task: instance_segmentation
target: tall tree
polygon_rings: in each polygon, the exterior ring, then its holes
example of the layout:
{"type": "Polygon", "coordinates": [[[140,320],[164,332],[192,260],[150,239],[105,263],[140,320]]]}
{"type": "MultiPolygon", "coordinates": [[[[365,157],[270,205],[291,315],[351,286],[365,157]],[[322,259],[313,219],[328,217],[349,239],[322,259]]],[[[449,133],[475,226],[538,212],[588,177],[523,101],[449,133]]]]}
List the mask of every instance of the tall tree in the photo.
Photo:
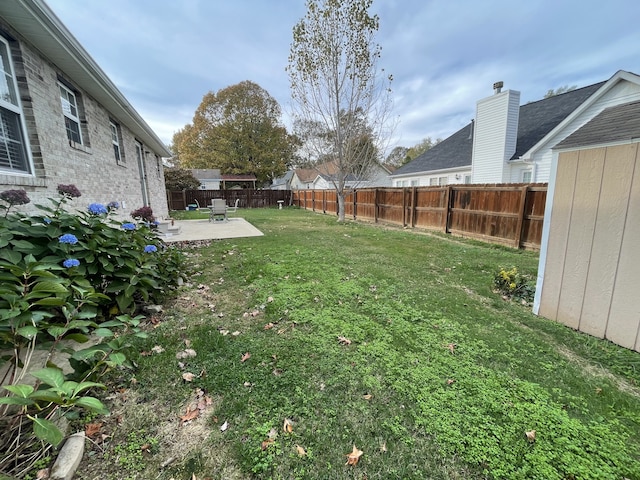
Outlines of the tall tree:
{"type": "Polygon", "coordinates": [[[409,148],[401,146],[397,146],[393,148],[393,149],[386,158],[385,161],[386,164],[394,166],[402,166],[406,161],[408,151],[409,153],[409,148]]]}
{"type": "Polygon", "coordinates": [[[200,188],[201,182],[196,178],[195,178],[190,170],[174,167],[164,168],[165,186],[167,190],[177,191],[182,190],[192,190],[200,188]]]}
{"type": "Polygon", "coordinates": [[[265,90],[253,82],[245,81],[214,93],[210,92],[205,95],[194,116],[192,124],[187,125],[173,136],[173,148],[180,166],[184,168],[219,168],[223,174],[254,174],[260,183],[266,183],[283,174],[292,158],[296,145],[294,137],[289,134],[281,122],[281,108],[275,99],[265,90]]]}
{"type": "Polygon", "coordinates": [[[431,137],[426,137],[417,144],[410,148],[407,152],[403,163],[407,163],[430,149],[442,141],[441,137],[434,141],[431,137]]]}
{"type": "Polygon", "coordinates": [[[387,129],[390,110],[390,85],[392,77],[378,67],[382,47],[374,42],[379,25],[379,16],[368,14],[373,0],[306,0],[306,16],[294,26],[287,71],[289,75],[293,102],[294,125],[308,127],[304,140],[307,150],[314,152],[307,158],[318,166],[330,159],[336,172],[330,177],[336,191],[338,200],[338,221],[345,221],[345,209],[346,181],[349,176],[362,177],[370,171],[373,163],[378,162],[382,144],[388,137],[387,129]]]}

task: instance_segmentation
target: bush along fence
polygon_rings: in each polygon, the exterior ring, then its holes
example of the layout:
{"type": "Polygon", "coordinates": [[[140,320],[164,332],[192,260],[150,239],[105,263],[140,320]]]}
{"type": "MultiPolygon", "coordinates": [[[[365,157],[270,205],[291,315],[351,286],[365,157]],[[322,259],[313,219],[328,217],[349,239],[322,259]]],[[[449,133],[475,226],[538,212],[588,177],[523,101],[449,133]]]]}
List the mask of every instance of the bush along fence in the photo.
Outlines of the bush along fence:
{"type": "MultiPolygon", "coordinates": [[[[547,192],[547,184],[482,184],[470,185],[462,184],[434,187],[387,188],[356,189],[347,195],[345,203],[345,216],[358,220],[389,223],[405,227],[433,229],[453,234],[511,246],[517,248],[540,249],[543,219],[547,192]]],[[[312,211],[337,214],[337,196],[334,190],[293,190],[293,204],[312,211]]]]}
{"type": "Polygon", "coordinates": [[[20,478],[51,448],[59,445],[65,434],[58,426],[63,416],[69,419],[109,413],[94,392],[105,387],[100,381],[107,372],[130,366],[127,355],[132,337],[146,335],[140,328],[140,309],[147,302],[159,303],[177,285],[184,264],[181,252],[164,246],[153,229],[153,214],[148,207],[135,211],[131,221],[120,222],[112,215],[119,205],[114,202],[107,204],[91,203],[85,211],[71,213],[65,207],[82,195],[74,185],[58,185],[59,198],[51,198],[51,205],[35,205],[41,213],[33,215],[11,212],[12,207],[29,203],[30,199],[24,190],[8,190],[0,193],[0,340],[0,385],[0,472],[20,478]],[[61,352],[69,356],[70,374],[55,364],[61,352]],[[88,348],[81,345],[91,338],[95,339],[88,348]]]}
{"type": "Polygon", "coordinates": [[[290,205],[292,201],[291,190],[264,190],[242,189],[233,189],[231,190],[197,190],[167,191],[167,197],[168,205],[170,210],[183,210],[187,209],[189,205],[198,204],[202,207],[212,204],[212,199],[225,199],[227,205],[234,205],[237,199],[239,199],[239,208],[261,208],[277,206],[279,201],[286,205],[290,205]]]}

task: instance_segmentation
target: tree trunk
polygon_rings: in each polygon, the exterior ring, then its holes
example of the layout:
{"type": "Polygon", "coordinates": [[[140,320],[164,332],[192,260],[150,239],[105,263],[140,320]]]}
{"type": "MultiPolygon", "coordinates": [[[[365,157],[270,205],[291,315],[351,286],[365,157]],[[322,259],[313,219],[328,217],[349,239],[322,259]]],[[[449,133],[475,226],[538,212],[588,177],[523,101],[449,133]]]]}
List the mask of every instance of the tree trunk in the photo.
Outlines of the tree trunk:
{"type": "Polygon", "coordinates": [[[345,220],[345,196],[343,191],[337,191],[338,209],[338,222],[344,222],[345,220]]]}

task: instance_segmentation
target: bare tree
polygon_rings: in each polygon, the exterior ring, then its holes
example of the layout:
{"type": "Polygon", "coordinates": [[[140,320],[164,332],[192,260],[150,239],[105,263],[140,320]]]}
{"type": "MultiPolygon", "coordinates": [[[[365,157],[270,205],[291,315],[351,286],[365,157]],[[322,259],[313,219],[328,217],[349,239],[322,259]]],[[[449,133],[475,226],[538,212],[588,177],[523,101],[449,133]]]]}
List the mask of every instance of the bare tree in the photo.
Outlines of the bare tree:
{"type": "Polygon", "coordinates": [[[306,0],[307,14],[294,27],[288,67],[293,103],[294,125],[305,127],[305,131],[295,133],[305,142],[306,158],[321,173],[329,178],[336,190],[338,201],[338,221],[344,221],[348,178],[366,178],[375,163],[379,162],[384,143],[390,137],[389,120],[391,110],[390,89],[391,77],[378,67],[382,47],[374,42],[379,25],[379,16],[368,14],[373,0],[306,0]],[[330,170],[325,166],[331,164],[330,170]]]}

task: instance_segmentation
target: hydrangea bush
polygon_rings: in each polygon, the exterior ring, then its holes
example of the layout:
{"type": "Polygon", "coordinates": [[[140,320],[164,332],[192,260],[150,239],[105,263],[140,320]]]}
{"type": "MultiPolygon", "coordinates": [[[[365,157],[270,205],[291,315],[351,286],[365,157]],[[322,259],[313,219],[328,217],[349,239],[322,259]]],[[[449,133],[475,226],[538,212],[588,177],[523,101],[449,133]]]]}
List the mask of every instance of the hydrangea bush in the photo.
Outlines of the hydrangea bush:
{"type": "Polygon", "coordinates": [[[89,410],[99,414],[107,412],[101,402],[87,393],[100,386],[99,379],[111,369],[128,365],[125,353],[131,335],[141,336],[139,309],[147,302],[160,303],[177,284],[183,268],[183,258],[179,251],[166,247],[149,227],[116,220],[112,214],[118,207],[117,203],[91,203],[85,211],[71,212],[65,207],[82,195],[74,185],[58,185],[58,198],[52,198],[49,205],[36,205],[40,214],[32,215],[8,211],[13,206],[30,202],[25,190],[11,190],[0,193],[0,204],[5,211],[4,217],[0,217],[0,350],[14,353],[2,359],[1,365],[6,368],[5,385],[0,392],[0,430],[14,433],[0,437],[0,470],[21,477],[25,466],[14,463],[34,444],[26,440],[31,436],[55,446],[61,442],[62,434],[52,422],[56,416],[80,409],[89,410]],[[59,350],[68,349],[74,371],[67,375],[49,360],[38,371],[23,360],[30,359],[34,349],[47,349],[50,355],[59,350]],[[67,341],[84,342],[93,334],[104,339],[100,344],[84,349],[69,349],[67,341]],[[37,380],[34,388],[25,378],[28,370],[37,380]]]}

